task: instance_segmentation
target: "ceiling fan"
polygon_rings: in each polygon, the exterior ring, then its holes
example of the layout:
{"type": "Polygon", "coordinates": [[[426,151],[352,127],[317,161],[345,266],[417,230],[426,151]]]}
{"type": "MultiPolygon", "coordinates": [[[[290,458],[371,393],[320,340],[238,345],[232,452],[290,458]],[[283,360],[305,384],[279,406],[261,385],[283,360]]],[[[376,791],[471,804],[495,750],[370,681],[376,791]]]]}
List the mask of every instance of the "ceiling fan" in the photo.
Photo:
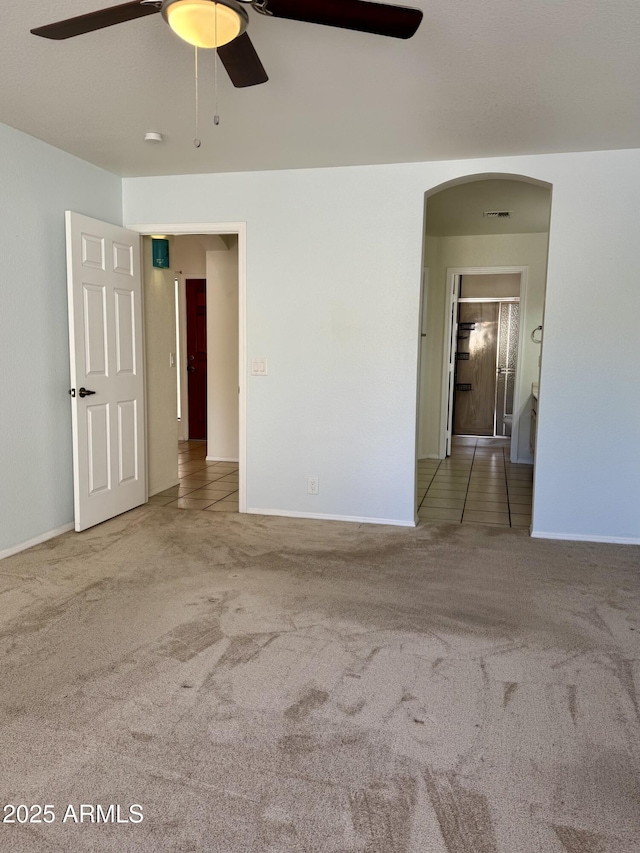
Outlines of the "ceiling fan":
{"type": "Polygon", "coordinates": [[[423,17],[422,10],[361,0],[134,0],[111,7],[33,29],[32,34],[55,40],[65,39],[159,12],[175,32],[185,41],[198,47],[218,48],[218,54],[234,86],[245,87],[267,82],[268,78],[264,68],[246,31],[249,19],[245,6],[251,6],[254,11],[262,15],[336,27],[397,38],[407,39],[414,35],[423,17]]]}

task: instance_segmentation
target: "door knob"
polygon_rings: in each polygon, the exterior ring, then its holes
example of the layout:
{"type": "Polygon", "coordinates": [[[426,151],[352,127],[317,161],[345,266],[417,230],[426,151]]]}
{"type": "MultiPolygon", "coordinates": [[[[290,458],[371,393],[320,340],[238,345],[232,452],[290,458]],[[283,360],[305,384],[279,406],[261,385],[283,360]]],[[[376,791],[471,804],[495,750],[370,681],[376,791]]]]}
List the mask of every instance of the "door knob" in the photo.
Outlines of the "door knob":
{"type": "Polygon", "coordinates": [[[78,396],[83,397],[88,396],[96,394],[96,392],[94,391],[88,390],[83,387],[81,387],[78,392],[78,396]]]}

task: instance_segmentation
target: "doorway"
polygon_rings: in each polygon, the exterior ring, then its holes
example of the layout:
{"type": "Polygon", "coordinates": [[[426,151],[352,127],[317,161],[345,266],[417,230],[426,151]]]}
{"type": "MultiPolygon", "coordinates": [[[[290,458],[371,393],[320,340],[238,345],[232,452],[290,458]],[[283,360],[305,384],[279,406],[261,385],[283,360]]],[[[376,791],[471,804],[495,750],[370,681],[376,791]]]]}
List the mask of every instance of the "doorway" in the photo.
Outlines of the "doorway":
{"type": "MultiPolygon", "coordinates": [[[[445,463],[456,469],[460,461],[451,458],[452,444],[488,442],[504,449],[505,474],[534,471],[531,436],[534,424],[541,360],[539,342],[532,333],[543,325],[551,208],[551,184],[521,174],[487,173],[462,176],[425,192],[423,259],[426,293],[426,309],[422,320],[418,388],[417,459],[418,507],[422,488],[430,486],[419,472],[445,463]],[[482,322],[487,318],[459,315],[460,279],[468,275],[496,275],[517,274],[520,282],[518,309],[503,312],[503,322],[518,326],[517,345],[513,333],[506,345],[511,354],[502,364],[490,357],[487,362],[488,398],[495,402],[484,417],[484,429],[457,422],[455,430],[485,433],[482,437],[454,436],[454,403],[459,417],[465,408],[461,396],[469,391],[460,390],[455,400],[455,384],[471,386],[480,379],[465,374],[462,363],[472,358],[468,342],[458,348],[457,328],[460,323],[482,322]]],[[[455,470],[447,489],[440,486],[430,497],[429,512],[443,513],[442,501],[460,501],[460,495],[441,494],[458,486],[455,470]]],[[[494,292],[493,300],[517,302],[512,293],[494,292]]],[[[485,291],[463,296],[487,303],[485,291]]],[[[487,483],[489,493],[497,485],[487,483]]],[[[496,322],[500,325],[500,307],[496,322]]]]}
{"type": "MultiPolygon", "coordinates": [[[[207,439],[207,328],[206,305],[206,279],[185,279],[186,293],[187,357],[188,407],[188,439],[202,441],[207,439]]],[[[176,316],[176,324],[179,325],[180,318],[176,316]]]]}
{"type": "Polygon", "coordinates": [[[457,323],[453,324],[450,352],[453,356],[453,388],[452,423],[447,425],[451,435],[502,438],[511,438],[513,424],[519,338],[520,298],[520,276],[516,274],[470,275],[460,276],[458,291],[457,323]]]}
{"type": "Polygon", "coordinates": [[[532,388],[538,384],[541,352],[538,343],[530,337],[533,330],[542,325],[545,293],[551,207],[551,186],[547,183],[516,174],[469,175],[431,189],[425,194],[423,264],[425,269],[426,301],[418,391],[418,421],[416,457],[420,459],[444,459],[450,451],[451,434],[447,436],[448,417],[453,406],[453,386],[456,364],[450,358],[451,329],[459,320],[453,290],[459,275],[517,273],[521,279],[518,354],[515,378],[509,459],[511,463],[531,464],[530,435],[532,388]]]}
{"type": "Polygon", "coordinates": [[[453,388],[456,364],[450,357],[451,328],[459,321],[453,290],[459,275],[517,273],[521,278],[518,354],[514,383],[514,394],[509,458],[512,463],[531,464],[530,433],[533,389],[539,378],[541,352],[538,345],[531,337],[531,332],[543,323],[551,202],[551,185],[519,175],[485,174],[467,176],[432,189],[425,194],[423,265],[428,271],[426,294],[426,317],[423,321],[418,393],[417,459],[444,459],[450,452],[452,431],[447,436],[447,426],[453,406],[453,388]]]}
{"type": "Polygon", "coordinates": [[[520,306],[526,302],[528,267],[470,267],[447,269],[449,304],[443,351],[442,449],[442,457],[450,456],[453,436],[502,438],[510,447],[509,455],[512,462],[525,461],[518,458],[520,437],[521,399],[525,393],[522,383],[523,341],[520,332],[520,306]]]}
{"type": "MultiPolygon", "coordinates": [[[[236,354],[233,380],[234,396],[236,449],[235,456],[237,470],[238,512],[247,512],[246,485],[247,481],[246,462],[247,457],[246,436],[246,378],[247,366],[246,343],[246,223],[240,222],[180,224],[173,223],[133,224],[128,227],[142,235],[164,234],[170,237],[206,235],[218,235],[224,240],[228,239],[234,241],[234,254],[237,259],[233,299],[226,300],[228,304],[234,303],[235,310],[234,333],[236,354]]],[[[180,331],[184,347],[183,358],[178,357],[177,365],[186,364],[186,324],[180,331]]],[[[211,399],[207,392],[207,428],[211,431],[211,399]]],[[[212,357],[212,335],[208,334],[208,355],[209,369],[212,357]]],[[[171,415],[175,421],[175,409],[171,409],[171,415]]],[[[183,387],[183,400],[186,404],[186,394],[183,387]]],[[[208,385],[211,381],[211,370],[209,370],[208,385]]],[[[183,373],[184,384],[188,381],[183,373]]],[[[216,333],[213,338],[220,338],[216,333]]]]}

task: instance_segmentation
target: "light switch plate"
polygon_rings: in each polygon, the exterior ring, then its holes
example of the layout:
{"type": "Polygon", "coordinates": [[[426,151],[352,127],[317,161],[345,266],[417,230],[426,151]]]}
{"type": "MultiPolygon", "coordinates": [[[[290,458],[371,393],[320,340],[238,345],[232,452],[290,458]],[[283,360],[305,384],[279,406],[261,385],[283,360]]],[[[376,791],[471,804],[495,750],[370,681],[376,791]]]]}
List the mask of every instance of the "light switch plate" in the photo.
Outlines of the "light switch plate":
{"type": "Polygon", "coordinates": [[[265,357],[257,357],[251,359],[251,376],[264,376],[268,375],[268,359],[265,357]]]}

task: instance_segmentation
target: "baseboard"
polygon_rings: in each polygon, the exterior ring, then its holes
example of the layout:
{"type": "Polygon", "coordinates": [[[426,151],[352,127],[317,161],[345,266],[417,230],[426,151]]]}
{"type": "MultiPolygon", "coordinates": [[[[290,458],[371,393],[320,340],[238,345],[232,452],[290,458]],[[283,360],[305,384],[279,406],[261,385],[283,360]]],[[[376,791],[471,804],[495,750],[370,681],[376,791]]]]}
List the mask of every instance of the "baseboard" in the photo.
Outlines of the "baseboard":
{"type": "Polygon", "coordinates": [[[231,458],[215,456],[206,456],[206,461],[219,462],[228,462],[237,463],[239,462],[238,458],[231,458]]]}
{"type": "Polygon", "coordinates": [[[148,496],[149,497],[156,495],[168,489],[179,485],[179,479],[172,479],[171,481],[167,481],[166,485],[161,485],[163,486],[158,487],[153,491],[149,491],[148,496]]]}
{"type": "Polygon", "coordinates": [[[413,520],[383,519],[379,518],[347,516],[321,513],[307,513],[294,511],[267,509],[247,508],[246,514],[255,514],[319,520],[327,520],[357,523],[362,523],[386,525],[409,527],[415,527],[417,522],[413,520]]]}
{"type": "Polygon", "coordinates": [[[586,534],[570,534],[539,531],[536,530],[531,532],[531,537],[535,538],[567,541],[590,542],[629,545],[640,545],[640,537],[627,537],[605,536],[586,534]]]}
{"type": "Polygon", "coordinates": [[[51,530],[25,542],[0,551],[0,559],[6,558],[49,540],[72,530],[74,530],[75,524],[72,522],[61,527],[51,530]]]}
{"type": "Polygon", "coordinates": [[[533,465],[534,459],[533,461],[533,457],[530,456],[526,458],[517,458],[515,463],[512,462],[512,464],[520,464],[533,465]]]}

